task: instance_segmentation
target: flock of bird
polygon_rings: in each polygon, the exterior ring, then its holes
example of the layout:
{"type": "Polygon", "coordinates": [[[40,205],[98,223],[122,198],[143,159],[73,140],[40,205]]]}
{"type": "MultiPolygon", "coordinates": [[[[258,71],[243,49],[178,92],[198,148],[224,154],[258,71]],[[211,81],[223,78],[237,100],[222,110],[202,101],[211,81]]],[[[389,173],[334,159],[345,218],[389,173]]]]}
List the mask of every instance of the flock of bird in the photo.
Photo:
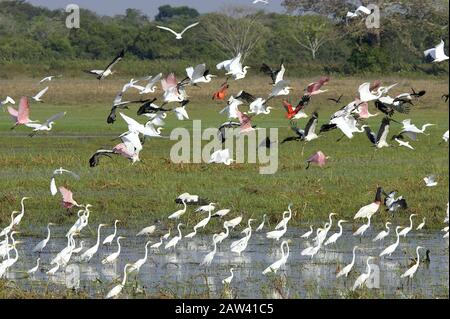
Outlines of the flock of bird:
{"type": "MultiPolygon", "coordinates": [[[[298,102],[293,104],[288,97],[281,101],[294,136],[286,138],[281,144],[301,141],[310,142],[333,130],[339,130],[344,138],[352,139],[357,133],[364,133],[373,146],[380,149],[390,146],[391,141],[395,141],[399,146],[414,150],[413,143],[433,124],[425,123],[419,128],[409,119],[399,122],[393,118],[396,113],[408,114],[412,110],[415,101],[424,96],[427,92],[413,90],[390,96],[397,83],[384,86],[381,81],[362,83],[355,91],[355,97],[333,114],[327,123],[318,128],[319,113],[315,111],[307,116],[306,109],[317,96],[328,91],[323,89],[331,79],[324,76],[306,87],[298,102]],[[364,121],[370,118],[378,116],[383,113],[379,130],[375,133],[364,121]],[[398,132],[389,139],[391,122],[402,125],[398,132]],[[374,107],[379,113],[370,114],[369,103],[373,103],[374,107]],[[303,129],[297,124],[300,119],[308,119],[303,129]]],[[[139,156],[146,138],[168,138],[161,134],[168,114],[174,114],[177,120],[188,120],[188,88],[197,88],[211,82],[215,77],[204,64],[186,67],[186,75],[180,82],[174,73],[166,75],[160,74],[129,80],[117,94],[106,120],[108,124],[115,124],[117,110],[128,109],[131,104],[139,104],[136,115],[145,117],[145,124],[119,111],[120,118],[128,125],[128,130],[119,136],[122,142],[108,149],[102,148],[95,151],[89,160],[91,168],[99,165],[101,157],[119,155],[134,163],[140,160],[139,156]],[[126,101],[122,98],[130,90],[136,90],[144,99],[126,101]],[[160,82],[163,95],[154,97],[160,82]],[[167,108],[171,104],[179,104],[173,108],[167,108]],[[161,105],[155,104],[158,99],[162,101],[161,105]]],[[[218,138],[224,143],[228,137],[227,130],[237,128],[239,134],[247,134],[257,129],[252,123],[252,118],[269,115],[272,108],[268,104],[276,98],[289,96],[293,88],[285,77],[286,68],[283,61],[275,68],[263,63],[260,69],[271,81],[267,96],[258,96],[242,90],[235,96],[228,96],[231,80],[238,81],[245,78],[250,68],[243,65],[242,54],[216,64],[217,72],[224,71],[226,79],[211,96],[213,100],[224,101],[228,98],[226,106],[219,112],[228,118],[218,129],[218,138]],[[240,111],[245,104],[248,108],[248,112],[240,111]]],[[[155,225],[145,227],[136,236],[150,236],[160,232],[160,241],[153,243],[145,241],[143,258],[124,266],[122,282],[109,291],[105,298],[119,297],[126,284],[127,276],[133,272],[138,272],[148,258],[148,250],[175,250],[180,241],[191,239],[208,226],[212,218],[225,219],[232,210],[224,208],[216,211],[217,204],[185,192],[174,201],[184,207],[170,214],[167,221],[177,221],[176,234],[164,233],[155,225]],[[184,223],[180,221],[186,213],[188,206],[196,206],[195,213],[207,215],[186,234],[181,233],[184,223]]],[[[61,205],[66,210],[78,209],[77,219],[66,233],[67,246],[51,259],[47,274],[52,275],[62,270],[73,260],[73,256],[79,255],[78,262],[89,262],[98,252],[101,246],[116,243],[117,250],[101,260],[101,264],[113,264],[120,258],[122,237],[117,234],[119,219],[114,222],[114,233],[102,239],[101,229],[105,224],[97,225],[97,242],[91,247],[83,247],[83,242],[76,243],[88,223],[92,205],[75,202],[72,192],[64,186],[56,187],[57,175],[68,174],[78,180],[78,174],[60,167],[53,172],[50,182],[50,194],[54,197],[59,191],[62,197],[61,205]]],[[[30,136],[52,129],[54,122],[65,116],[66,112],[56,114],[42,123],[30,119],[30,101],[40,102],[50,87],[46,87],[32,97],[21,97],[17,111],[12,105],[16,103],[10,96],[1,101],[1,105],[8,105],[7,109],[13,120],[15,128],[22,125],[32,129],[30,136]]],[[[367,220],[352,234],[359,239],[364,237],[384,203],[387,211],[394,213],[398,210],[407,208],[406,198],[396,196],[396,190],[388,193],[378,186],[374,201],[357,212],[354,218],[367,220]]],[[[4,277],[19,259],[15,234],[25,214],[25,201],[30,198],[24,197],[21,201],[21,211],[12,211],[10,223],[0,233],[0,278],[4,277]]],[[[313,226],[300,238],[305,239],[312,238],[313,245],[308,246],[299,253],[312,259],[326,246],[335,245],[343,235],[343,224],[348,222],[342,219],[337,222],[338,232],[328,236],[332,228],[335,214],[331,213],[327,222],[314,232],[313,226]]],[[[276,226],[265,234],[268,240],[281,241],[280,249],[282,257],[263,270],[263,274],[275,273],[289,261],[291,240],[285,239],[289,221],[293,218],[290,204],[276,226]]],[[[230,232],[243,222],[244,216],[240,215],[223,222],[223,231],[212,236],[212,249],[199,264],[206,267],[212,265],[219,245],[224,245],[224,241],[231,236],[230,232]]],[[[409,226],[395,226],[395,242],[382,251],[377,258],[393,255],[399,245],[400,237],[404,238],[413,230],[419,231],[424,228],[426,220],[414,228],[413,218],[418,215],[412,213],[409,226]]],[[[254,219],[248,219],[239,239],[232,241],[229,246],[230,252],[239,256],[245,252],[252,237],[254,219]]],[[[126,56],[123,49],[106,68],[86,70],[100,81],[114,74],[113,67],[126,56]]],[[[425,58],[437,64],[448,59],[444,52],[444,42],[424,52],[425,58]]],[[[231,165],[234,160],[228,148],[212,153],[210,162],[231,165]]],[[[306,169],[312,164],[324,167],[329,157],[319,150],[306,160],[306,169]]],[[[367,271],[358,277],[353,286],[353,290],[362,287],[371,276],[371,256],[367,260],[367,271]]],[[[419,252],[423,247],[418,246],[415,262],[400,278],[413,278],[421,261],[419,252]]],[[[51,224],[48,224],[46,237],[33,248],[36,255],[45,250],[51,238],[51,224]]],[[[353,269],[358,246],[354,246],[352,261],[338,272],[337,277],[347,277],[353,269]]],[[[391,234],[391,222],[386,222],[386,229],[380,232],[372,241],[386,241],[391,234]]],[[[200,23],[194,23],[179,33],[163,26],[157,28],[173,33],[178,41],[186,32],[200,23]]],[[[437,184],[435,176],[428,176],[424,178],[425,186],[434,188],[437,184]]],[[[353,13],[348,13],[348,18],[371,13],[361,6],[353,13]]],[[[35,266],[27,271],[30,276],[42,269],[38,257],[35,266]]],[[[254,231],[261,232],[266,228],[266,215],[254,231]]],[[[234,275],[232,267],[229,276],[223,280],[224,285],[230,285],[234,275]]],[[[340,104],[344,96],[329,99],[330,103],[340,104]]],[[[49,82],[61,76],[47,76],[40,83],[49,82]]],[[[448,143],[449,134],[448,130],[441,138],[448,143]]],[[[442,230],[448,239],[448,226],[442,230]]],[[[270,148],[273,142],[269,140],[264,145],[270,148]]],[[[444,222],[448,224],[448,203],[447,216],[444,222]]],[[[268,1],[256,0],[255,3],[268,1]]]]}

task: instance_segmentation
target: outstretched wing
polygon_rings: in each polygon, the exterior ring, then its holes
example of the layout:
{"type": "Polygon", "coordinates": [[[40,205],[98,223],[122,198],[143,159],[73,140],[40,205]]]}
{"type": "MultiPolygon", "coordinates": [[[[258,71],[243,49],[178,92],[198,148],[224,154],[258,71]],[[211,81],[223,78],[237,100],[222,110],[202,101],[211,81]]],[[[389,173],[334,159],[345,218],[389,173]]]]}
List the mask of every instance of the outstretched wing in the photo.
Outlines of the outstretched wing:
{"type": "Polygon", "coordinates": [[[56,114],[51,117],[45,122],[47,125],[51,122],[53,122],[61,118],[66,115],[66,112],[63,112],[56,114]]]}
{"type": "Polygon", "coordinates": [[[114,59],[106,68],[105,70],[111,70],[116,63],[117,63],[124,58],[125,52],[125,50],[122,50],[114,59]]]}
{"type": "Polygon", "coordinates": [[[186,31],[187,31],[192,28],[198,25],[200,22],[196,22],[196,23],[190,25],[185,28],[181,33],[182,36],[186,31]]]}
{"type": "Polygon", "coordinates": [[[42,90],[34,96],[35,99],[39,99],[48,91],[49,87],[48,86],[42,90]]]}

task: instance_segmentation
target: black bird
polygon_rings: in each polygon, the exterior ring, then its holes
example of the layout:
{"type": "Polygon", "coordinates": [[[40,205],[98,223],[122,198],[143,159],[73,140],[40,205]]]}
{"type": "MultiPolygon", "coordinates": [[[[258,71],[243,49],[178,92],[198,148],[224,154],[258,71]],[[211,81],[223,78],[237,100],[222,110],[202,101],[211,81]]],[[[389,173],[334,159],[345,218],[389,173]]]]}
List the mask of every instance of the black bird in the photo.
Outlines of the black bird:
{"type": "Polygon", "coordinates": [[[444,100],[446,101],[444,102],[448,102],[448,101],[450,97],[450,95],[449,94],[445,94],[443,95],[442,95],[441,99],[444,100]]]}
{"type": "Polygon", "coordinates": [[[128,105],[130,104],[143,103],[150,101],[149,99],[145,100],[126,101],[122,101],[122,99],[124,92],[122,91],[117,94],[117,95],[114,100],[110,113],[107,118],[107,123],[109,124],[113,124],[116,120],[116,111],[118,108],[121,109],[128,109],[128,105]]]}
{"type": "Polygon", "coordinates": [[[285,71],[284,63],[284,59],[283,58],[278,69],[274,70],[269,66],[267,64],[263,63],[260,69],[260,71],[267,75],[271,77],[272,81],[271,85],[272,84],[275,84],[283,79],[283,78],[285,71]]]}
{"type": "Polygon", "coordinates": [[[426,93],[426,91],[424,90],[422,90],[418,92],[416,92],[414,88],[411,88],[412,92],[412,94],[410,94],[412,97],[419,98],[425,95],[426,93]]]}
{"type": "Polygon", "coordinates": [[[290,127],[292,131],[297,135],[285,138],[281,143],[282,144],[286,143],[287,142],[297,141],[301,141],[304,139],[305,135],[304,131],[298,128],[297,124],[295,122],[291,121],[290,123],[290,127]]]}
{"type": "Polygon", "coordinates": [[[142,115],[148,113],[155,114],[153,113],[164,112],[168,112],[173,110],[171,109],[166,109],[162,107],[158,107],[153,104],[153,103],[158,99],[154,98],[153,99],[146,102],[142,105],[140,107],[137,112],[137,115],[142,115]]]}
{"type": "Polygon", "coordinates": [[[394,115],[395,111],[396,111],[403,114],[407,114],[410,112],[412,103],[409,99],[404,99],[398,98],[394,100],[394,103],[397,103],[391,105],[383,103],[379,100],[375,101],[375,107],[383,113],[391,117],[394,115]],[[406,104],[411,104],[409,105],[406,104]]]}
{"type": "Polygon", "coordinates": [[[218,129],[218,136],[222,144],[225,143],[227,137],[226,134],[227,129],[233,129],[238,128],[242,125],[238,122],[234,122],[230,121],[222,124],[218,129]]]}
{"type": "Polygon", "coordinates": [[[242,100],[247,103],[250,104],[256,100],[256,98],[251,94],[245,91],[241,91],[237,97],[235,98],[242,100]]]}
{"type": "Polygon", "coordinates": [[[366,125],[362,126],[362,127],[365,131],[367,136],[372,144],[378,148],[380,149],[384,147],[389,147],[389,144],[387,142],[387,137],[389,133],[390,126],[390,122],[393,121],[397,123],[399,123],[398,122],[394,120],[387,117],[383,118],[383,119],[377,134],[376,136],[374,132],[370,131],[372,130],[366,125]]]}
{"type": "Polygon", "coordinates": [[[340,95],[339,98],[335,99],[336,98],[328,98],[328,100],[335,102],[337,104],[339,104],[343,96],[344,95],[340,95]]]}

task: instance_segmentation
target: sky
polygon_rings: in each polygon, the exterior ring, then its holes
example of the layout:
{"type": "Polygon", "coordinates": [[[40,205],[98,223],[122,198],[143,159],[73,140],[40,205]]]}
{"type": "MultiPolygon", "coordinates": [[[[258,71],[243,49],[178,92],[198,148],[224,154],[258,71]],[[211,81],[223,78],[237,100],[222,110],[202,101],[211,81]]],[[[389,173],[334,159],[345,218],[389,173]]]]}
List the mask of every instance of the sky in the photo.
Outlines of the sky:
{"type": "Polygon", "coordinates": [[[82,8],[89,9],[101,15],[110,15],[123,14],[127,8],[139,9],[150,18],[152,18],[157,14],[159,6],[168,4],[174,6],[182,6],[186,5],[197,9],[200,13],[204,13],[217,11],[225,5],[247,5],[262,8],[269,12],[284,12],[283,8],[281,5],[281,0],[270,0],[268,5],[261,4],[261,3],[253,5],[253,0],[27,0],[30,4],[47,7],[51,9],[64,8],[69,4],[73,3],[78,5],[82,8]]]}

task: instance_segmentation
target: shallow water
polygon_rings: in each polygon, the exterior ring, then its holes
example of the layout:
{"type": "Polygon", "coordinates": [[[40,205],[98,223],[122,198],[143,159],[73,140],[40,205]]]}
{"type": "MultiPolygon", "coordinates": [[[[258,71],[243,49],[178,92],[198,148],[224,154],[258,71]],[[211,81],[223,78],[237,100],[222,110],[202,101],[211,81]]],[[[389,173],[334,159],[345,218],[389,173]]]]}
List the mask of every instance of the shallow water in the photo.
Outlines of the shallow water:
{"type": "MultiPolygon", "coordinates": [[[[132,275],[122,297],[166,296],[178,298],[204,296],[211,298],[225,296],[237,298],[338,298],[346,296],[358,275],[366,271],[366,260],[368,256],[378,256],[383,249],[395,241],[393,233],[383,242],[371,243],[378,231],[369,230],[361,240],[353,237],[351,231],[345,231],[336,245],[323,247],[313,259],[300,255],[301,251],[313,242],[299,237],[306,231],[302,229],[290,229],[282,239],[290,239],[290,255],[286,266],[275,276],[262,275],[263,270],[281,257],[280,242],[266,239],[264,233],[253,234],[246,249],[241,256],[230,252],[230,243],[241,236],[237,230],[219,246],[217,253],[210,267],[199,266],[205,255],[213,249],[212,235],[199,235],[191,239],[182,238],[175,251],[165,251],[162,244],[159,250],[150,251],[148,260],[142,267],[137,277],[132,275]],[[358,245],[355,265],[348,279],[336,278],[336,273],[351,261],[353,245],[358,245]],[[234,267],[234,279],[228,289],[220,282],[230,275],[229,270],[234,267]],[[138,287],[137,291],[146,293],[132,294],[132,287],[138,287]]],[[[101,264],[102,259],[117,249],[116,240],[111,247],[102,246],[89,263],[79,262],[78,256],[73,256],[67,267],[50,276],[45,273],[51,268],[50,260],[67,245],[67,241],[63,236],[66,230],[56,229],[48,245],[40,255],[41,263],[39,271],[28,279],[25,272],[36,265],[37,253],[31,253],[32,248],[43,238],[18,238],[22,243],[19,247],[19,261],[8,271],[7,278],[20,287],[39,292],[53,285],[62,288],[81,288],[94,298],[102,298],[123,277],[123,268],[126,263],[132,263],[143,257],[146,238],[136,237],[134,232],[118,232],[127,239],[121,240],[122,250],[117,262],[110,265],[101,264]]],[[[449,283],[449,253],[448,239],[443,239],[441,233],[422,233],[412,232],[405,238],[401,238],[399,246],[391,258],[376,258],[372,263],[373,268],[370,287],[376,295],[389,298],[421,297],[425,298],[448,297],[449,283]],[[415,257],[415,249],[419,245],[431,250],[431,263],[421,265],[412,282],[408,284],[399,276],[409,268],[409,257],[415,257]]],[[[77,238],[77,248],[81,239],[85,248],[95,244],[96,238],[77,238]]],[[[102,230],[102,239],[112,233],[112,229],[102,230]]],[[[160,240],[156,237],[150,237],[152,243],[160,240]]],[[[333,228],[328,235],[335,233],[333,228]]]]}

